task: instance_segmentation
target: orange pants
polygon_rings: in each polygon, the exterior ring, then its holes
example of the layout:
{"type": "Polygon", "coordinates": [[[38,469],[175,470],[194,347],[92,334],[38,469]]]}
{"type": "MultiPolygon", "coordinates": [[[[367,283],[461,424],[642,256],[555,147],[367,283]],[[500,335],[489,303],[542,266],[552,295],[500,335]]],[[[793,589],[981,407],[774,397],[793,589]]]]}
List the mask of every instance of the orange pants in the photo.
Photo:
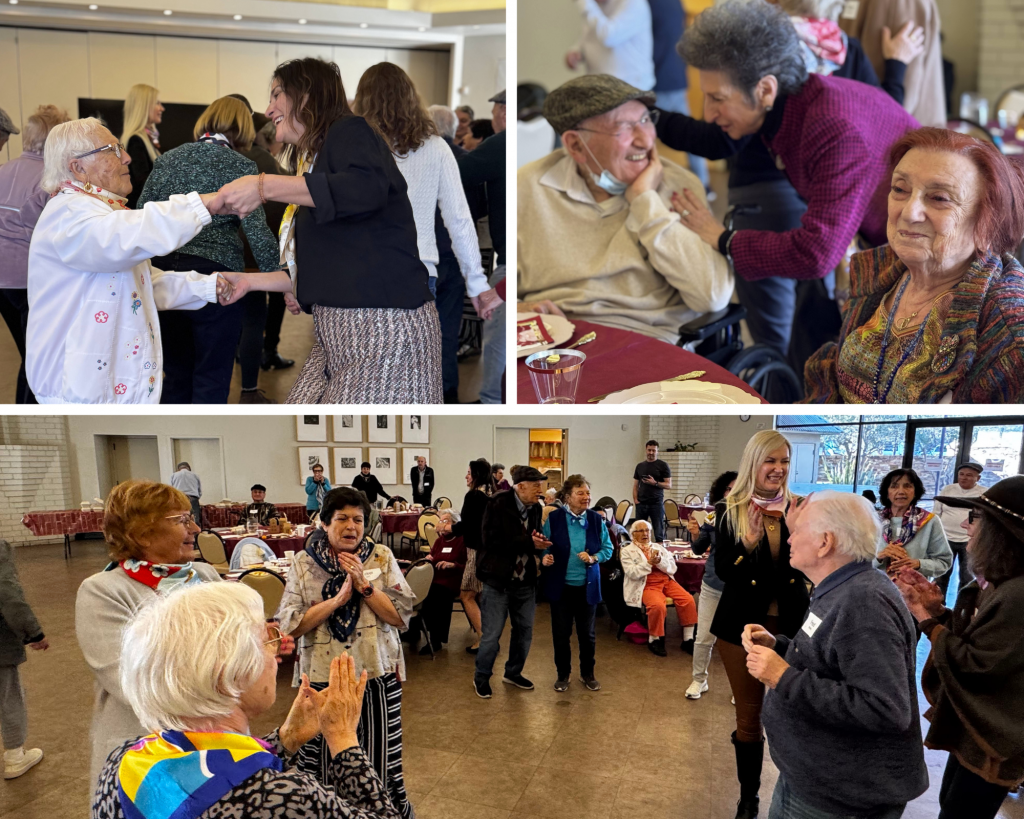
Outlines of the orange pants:
{"type": "Polygon", "coordinates": [[[665,636],[665,624],[667,613],[666,600],[670,598],[674,601],[680,625],[684,627],[696,624],[698,620],[697,608],[693,597],[669,576],[663,572],[655,569],[647,578],[642,597],[642,602],[647,611],[649,635],[659,638],[665,636]]]}

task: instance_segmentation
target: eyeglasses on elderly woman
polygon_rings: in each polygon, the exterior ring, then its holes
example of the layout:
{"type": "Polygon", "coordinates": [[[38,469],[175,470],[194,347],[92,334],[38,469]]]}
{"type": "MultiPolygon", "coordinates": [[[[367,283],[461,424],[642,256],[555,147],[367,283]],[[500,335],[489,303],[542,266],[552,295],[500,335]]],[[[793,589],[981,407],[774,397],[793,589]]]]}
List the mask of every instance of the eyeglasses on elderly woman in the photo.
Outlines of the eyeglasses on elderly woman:
{"type": "Polygon", "coordinates": [[[190,512],[185,513],[178,513],[165,516],[165,519],[172,520],[177,523],[186,526],[196,522],[194,515],[190,512]]]}
{"type": "Polygon", "coordinates": [[[95,154],[112,150],[115,154],[118,160],[120,160],[122,156],[122,152],[126,152],[125,146],[119,142],[115,142],[82,154],[75,155],[74,158],[79,159],[87,157],[95,154]]]}

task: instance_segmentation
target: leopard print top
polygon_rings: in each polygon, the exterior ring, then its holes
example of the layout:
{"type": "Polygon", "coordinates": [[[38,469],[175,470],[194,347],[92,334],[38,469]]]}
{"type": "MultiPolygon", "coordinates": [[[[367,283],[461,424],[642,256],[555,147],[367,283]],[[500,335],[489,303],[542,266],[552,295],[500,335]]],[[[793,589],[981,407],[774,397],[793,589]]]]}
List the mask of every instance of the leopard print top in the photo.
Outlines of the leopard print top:
{"type": "MultiPolygon", "coordinates": [[[[361,747],[355,746],[336,755],[329,766],[326,783],[322,784],[310,775],[293,770],[278,771],[263,769],[252,776],[203,813],[199,819],[320,819],[325,816],[334,819],[402,819],[361,747]]],[[[92,807],[91,819],[125,819],[118,795],[118,771],[122,756],[138,740],[132,740],[112,752],[103,768],[92,807]]],[[[280,743],[278,731],[263,738],[288,765],[289,755],[280,743]]]]}

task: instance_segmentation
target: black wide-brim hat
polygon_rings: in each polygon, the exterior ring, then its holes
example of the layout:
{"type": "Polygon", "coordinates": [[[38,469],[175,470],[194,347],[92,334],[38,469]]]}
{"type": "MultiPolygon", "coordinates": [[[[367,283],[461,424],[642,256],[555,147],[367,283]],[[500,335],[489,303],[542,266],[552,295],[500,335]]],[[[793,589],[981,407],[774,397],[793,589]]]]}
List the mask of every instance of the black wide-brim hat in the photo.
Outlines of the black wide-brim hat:
{"type": "Polygon", "coordinates": [[[1019,475],[1002,480],[990,487],[983,495],[976,497],[962,497],[936,496],[935,500],[951,507],[980,509],[997,518],[1020,540],[1024,542],[1024,476],[1019,475]]]}

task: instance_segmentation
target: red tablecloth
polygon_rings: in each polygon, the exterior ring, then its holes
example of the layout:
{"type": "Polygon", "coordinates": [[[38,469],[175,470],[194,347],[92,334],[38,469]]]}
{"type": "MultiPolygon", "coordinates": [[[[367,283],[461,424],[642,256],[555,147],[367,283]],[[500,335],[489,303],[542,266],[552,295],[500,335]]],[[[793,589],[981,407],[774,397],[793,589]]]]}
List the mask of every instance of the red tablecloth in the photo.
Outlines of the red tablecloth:
{"type": "Polygon", "coordinates": [[[419,517],[423,513],[419,511],[411,512],[389,513],[381,512],[382,530],[384,534],[391,534],[416,530],[419,517]]]}
{"type": "MultiPolygon", "coordinates": [[[[740,379],[707,359],[662,341],[637,333],[574,319],[575,335],[565,343],[566,347],[588,332],[595,331],[598,338],[579,349],[586,354],[575,403],[584,404],[591,397],[631,388],[641,384],[663,380],[696,370],[705,370],[707,374],[698,380],[732,385],[767,403],[763,398],[740,379]]],[[[536,404],[537,400],[524,357],[518,360],[517,371],[518,404],[536,404]]]]}
{"type": "Polygon", "coordinates": [[[103,511],[63,510],[58,511],[42,511],[26,513],[22,519],[22,524],[30,530],[34,536],[43,536],[72,535],[83,533],[100,532],[102,528],[103,511]]]}
{"type": "MultiPolygon", "coordinates": [[[[202,505],[203,529],[220,528],[237,525],[239,518],[244,506],[238,505],[227,507],[221,507],[213,505],[202,505]]],[[[308,523],[308,516],[304,504],[293,503],[274,504],[279,514],[283,514],[291,523],[300,525],[308,523]]]]}
{"type": "MultiPolygon", "coordinates": [[[[271,547],[276,555],[283,558],[285,551],[301,551],[304,547],[305,536],[273,537],[264,534],[264,542],[271,547]]],[[[237,543],[243,538],[250,535],[221,535],[225,547],[225,551],[229,560],[237,543]]]]}
{"type": "MultiPolygon", "coordinates": [[[[686,558],[674,553],[677,569],[674,579],[687,591],[693,595],[699,594],[705,570],[706,561],[698,558],[686,558]]],[[[670,547],[669,552],[676,552],[674,548],[670,547]]]]}

